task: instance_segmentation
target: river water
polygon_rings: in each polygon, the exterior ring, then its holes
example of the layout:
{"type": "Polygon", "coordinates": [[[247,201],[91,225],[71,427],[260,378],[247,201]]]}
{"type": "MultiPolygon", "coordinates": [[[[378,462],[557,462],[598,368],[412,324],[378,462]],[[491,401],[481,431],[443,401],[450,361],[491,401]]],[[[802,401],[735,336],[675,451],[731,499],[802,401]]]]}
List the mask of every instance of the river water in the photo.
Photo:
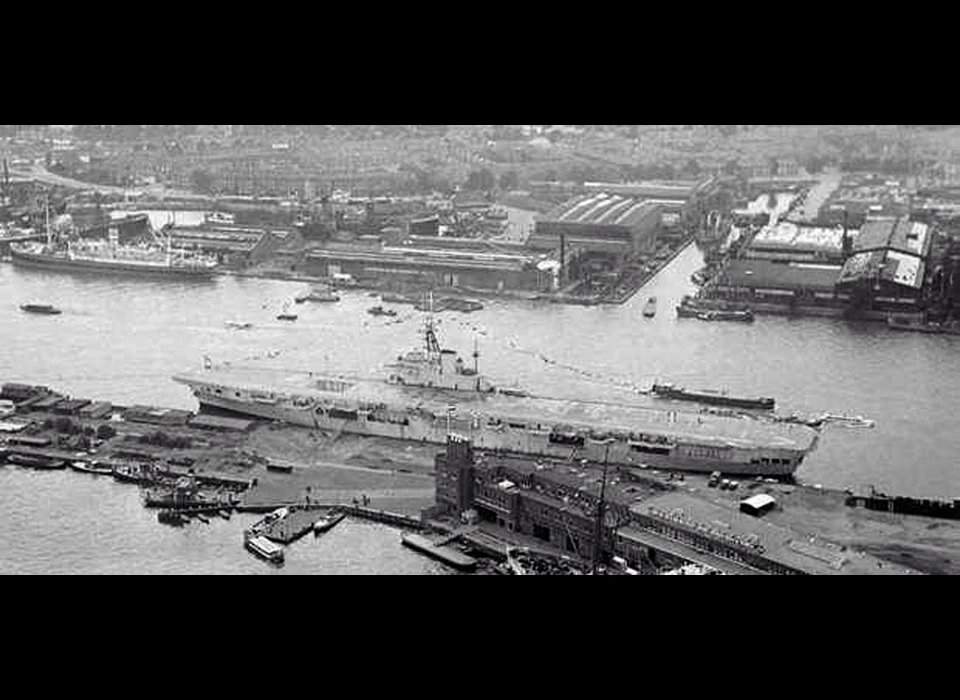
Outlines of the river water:
{"type": "MultiPolygon", "coordinates": [[[[960,453],[960,435],[954,415],[960,406],[960,337],[897,333],[879,325],[818,318],[796,319],[760,316],[754,325],[714,323],[676,318],[673,308],[683,295],[695,291],[689,276],[703,264],[700,252],[692,246],[623,306],[577,307],[525,301],[491,301],[475,314],[439,313],[441,342],[468,355],[476,341],[482,369],[502,385],[516,383],[543,395],[609,398],[615,385],[649,386],[656,379],[694,387],[725,388],[736,394],[775,396],[781,412],[861,414],[878,422],[875,429],[825,428],[818,446],[796,473],[799,482],[859,490],[871,485],[890,492],[926,497],[960,497],[955,455],[960,453]],[[658,296],[658,316],[645,320],[641,312],[648,295],[658,296]]],[[[417,343],[422,314],[403,306],[397,319],[372,318],[365,311],[374,301],[363,292],[346,292],[339,304],[299,304],[297,323],[276,322],[275,317],[306,284],[224,277],[211,282],[147,281],[31,271],[0,263],[0,381],[38,382],[80,397],[196,409],[188,389],[169,380],[176,371],[200,368],[205,354],[214,361],[257,362],[269,367],[366,374],[417,343]],[[23,315],[18,306],[30,301],[56,304],[65,313],[54,317],[23,315]],[[224,327],[231,320],[253,322],[254,329],[240,332],[224,327]]],[[[9,525],[0,532],[0,571],[243,572],[265,570],[241,548],[238,519],[174,530],[158,526],[154,514],[141,510],[135,489],[77,473],[42,474],[7,466],[0,469],[0,507],[9,525]]],[[[443,569],[402,550],[395,530],[362,523],[345,523],[319,541],[294,544],[283,571],[413,573],[443,569]]]]}

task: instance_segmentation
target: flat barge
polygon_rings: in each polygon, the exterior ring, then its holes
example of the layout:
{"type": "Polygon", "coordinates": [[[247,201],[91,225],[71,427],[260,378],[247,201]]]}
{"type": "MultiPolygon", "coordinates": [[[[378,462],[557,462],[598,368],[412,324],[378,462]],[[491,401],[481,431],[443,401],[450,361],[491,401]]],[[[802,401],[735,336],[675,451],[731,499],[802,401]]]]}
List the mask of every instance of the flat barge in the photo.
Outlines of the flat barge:
{"type": "Polygon", "coordinates": [[[960,520],[960,498],[949,500],[930,499],[896,496],[889,496],[882,493],[874,492],[867,496],[847,496],[846,505],[853,507],[863,507],[869,510],[955,520],[960,520]]]}
{"type": "Polygon", "coordinates": [[[477,560],[467,556],[449,547],[443,546],[437,546],[424,536],[411,533],[402,533],[401,538],[402,544],[407,547],[461,571],[471,571],[477,568],[477,560]]]}
{"type": "Polygon", "coordinates": [[[652,392],[655,396],[674,400],[695,402],[703,404],[725,406],[749,409],[768,410],[775,410],[775,399],[768,397],[759,397],[755,398],[731,396],[723,392],[714,390],[689,390],[669,384],[657,384],[653,385],[652,392]]]}

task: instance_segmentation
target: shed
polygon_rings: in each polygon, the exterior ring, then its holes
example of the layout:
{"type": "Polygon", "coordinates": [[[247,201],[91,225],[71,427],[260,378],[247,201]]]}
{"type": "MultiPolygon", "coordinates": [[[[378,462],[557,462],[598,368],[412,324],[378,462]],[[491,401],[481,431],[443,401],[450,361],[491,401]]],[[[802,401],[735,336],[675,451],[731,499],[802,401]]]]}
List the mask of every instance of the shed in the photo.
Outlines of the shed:
{"type": "Polygon", "coordinates": [[[759,516],[764,513],[774,508],[776,504],[776,500],[771,496],[767,494],[758,494],[749,498],[742,500],[740,504],[740,510],[745,513],[755,516],[759,516]]]}

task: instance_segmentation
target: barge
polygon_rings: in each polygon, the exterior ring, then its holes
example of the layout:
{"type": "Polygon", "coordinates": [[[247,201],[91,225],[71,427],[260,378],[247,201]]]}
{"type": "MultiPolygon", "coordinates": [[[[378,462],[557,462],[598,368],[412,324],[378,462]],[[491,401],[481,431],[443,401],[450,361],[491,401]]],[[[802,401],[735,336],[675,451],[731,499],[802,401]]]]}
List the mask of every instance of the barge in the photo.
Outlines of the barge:
{"type": "Polygon", "coordinates": [[[50,304],[42,304],[28,303],[20,306],[21,310],[27,313],[30,313],[42,315],[58,315],[62,313],[61,310],[50,304]]]}
{"type": "Polygon", "coordinates": [[[284,561],[284,551],[283,547],[272,542],[264,537],[246,531],[244,534],[244,546],[250,551],[259,557],[278,565],[284,561]]]}
{"type": "Polygon", "coordinates": [[[689,390],[669,384],[662,384],[658,383],[653,385],[652,392],[655,396],[674,400],[695,402],[703,404],[735,407],[739,408],[765,410],[775,410],[775,399],[770,397],[762,397],[752,398],[731,396],[724,392],[713,390],[689,390]]]}
{"type": "Polygon", "coordinates": [[[410,533],[402,533],[401,540],[403,545],[436,560],[462,571],[473,571],[477,566],[477,560],[467,556],[449,547],[436,545],[424,536],[410,533]]]}

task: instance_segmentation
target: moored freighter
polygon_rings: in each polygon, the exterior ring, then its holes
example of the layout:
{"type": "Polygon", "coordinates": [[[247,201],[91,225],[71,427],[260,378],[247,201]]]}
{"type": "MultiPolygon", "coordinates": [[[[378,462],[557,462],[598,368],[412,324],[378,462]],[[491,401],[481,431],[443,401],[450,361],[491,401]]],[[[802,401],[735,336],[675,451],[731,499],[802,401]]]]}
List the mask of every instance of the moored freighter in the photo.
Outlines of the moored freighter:
{"type": "Polygon", "coordinates": [[[156,240],[136,245],[120,245],[118,229],[111,229],[107,239],[86,239],[71,233],[59,232],[53,235],[48,222],[46,242],[29,241],[12,244],[10,250],[12,260],[15,265],[59,271],[134,274],[140,276],[158,276],[200,279],[209,279],[216,273],[218,265],[215,259],[173,248],[169,237],[162,241],[156,240]]]}
{"type": "Polygon", "coordinates": [[[203,408],[213,408],[330,431],[444,444],[451,433],[470,439],[477,448],[568,459],[586,459],[620,464],[682,470],[785,477],[792,474],[816,444],[818,433],[807,426],[760,421],[747,417],[713,415],[656,408],[639,404],[560,399],[534,396],[521,391],[498,388],[478,371],[476,352],[472,368],[455,351],[441,348],[431,319],[425,325],[425,347],[402,354],[383,378],[352,379],[308,373],[273,372],[253,367],[208,368],[198,373],[178,375],[174,379],[190,387],[203,408]]]}

